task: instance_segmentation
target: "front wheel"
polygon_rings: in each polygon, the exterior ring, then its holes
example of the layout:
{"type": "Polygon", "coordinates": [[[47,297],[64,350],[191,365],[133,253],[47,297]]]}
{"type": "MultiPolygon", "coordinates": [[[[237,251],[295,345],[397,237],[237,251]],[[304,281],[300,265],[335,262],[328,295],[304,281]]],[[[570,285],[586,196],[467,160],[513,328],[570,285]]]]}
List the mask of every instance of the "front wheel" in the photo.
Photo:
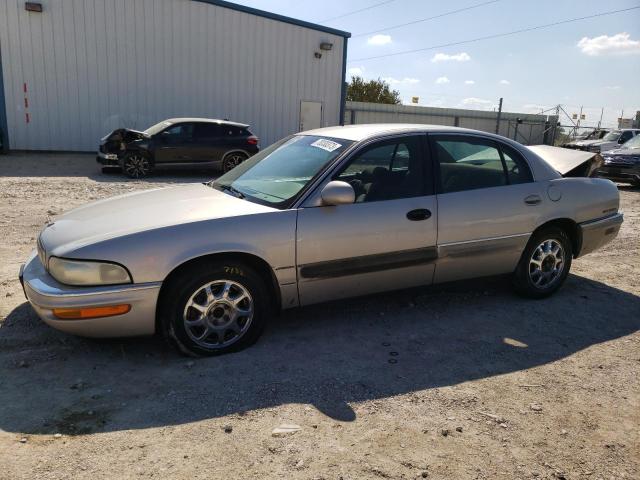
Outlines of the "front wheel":
{"type": "Polygon", "coordinates": [[[224,157],[223,164],[223,172],[226,173],[231,170],[245,161],[248,157],[247,155],[240,152],[235,152],[228,154],[224,157]]]}
{"type": "Polygon", "coordinates": [[[170,280],[164,291],[160,311],[160,322],[166,339],[182,353],[193,356],[212,356],[241,350],[253,344],[259,337],[263,330],[270,312],[268,290],[264,280],[250,267],[239,262],[231,261],[216,263],[207,262],[186,269],[170,280]]]}
{"type": "Polygon", "coordinates": [[[134,179],[147,177],[153,170],[152,163],[147,155],[139,152],[133,152],[128,154],[124,157],[123,164],[123,172],[129,177],[134,179]]]}
{"type": "Polygon", "coordinates": [[[549,227],[536,232],[530,239],[524,251],[514,274],[514,285],[517,292],[525,296],[538,299],[546,297],[556,292],[562,285],[568,276],[572,260],[572,243],[564,230],[556,227],[549,227]]]}

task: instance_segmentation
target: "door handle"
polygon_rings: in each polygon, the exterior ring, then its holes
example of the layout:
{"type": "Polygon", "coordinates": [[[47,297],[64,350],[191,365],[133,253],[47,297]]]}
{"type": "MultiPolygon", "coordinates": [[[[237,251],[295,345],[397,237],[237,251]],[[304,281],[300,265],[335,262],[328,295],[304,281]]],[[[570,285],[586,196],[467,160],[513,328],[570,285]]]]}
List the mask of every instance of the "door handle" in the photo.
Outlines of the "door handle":
{"type": "Polygon", "coordinates": [[[432,214],[430,210],[426,209],[414,209],[416,210],[409,211],[406,216],[411,221],[418,221],[425,220],[430,218],[432,214]]]}
{"type": "Polygon", "coordinates": [[[540,204],[542,201],[541,197],[538,195],[530,195],[524,199],[525,204],[529,205],[531,206],[540,204]]]}

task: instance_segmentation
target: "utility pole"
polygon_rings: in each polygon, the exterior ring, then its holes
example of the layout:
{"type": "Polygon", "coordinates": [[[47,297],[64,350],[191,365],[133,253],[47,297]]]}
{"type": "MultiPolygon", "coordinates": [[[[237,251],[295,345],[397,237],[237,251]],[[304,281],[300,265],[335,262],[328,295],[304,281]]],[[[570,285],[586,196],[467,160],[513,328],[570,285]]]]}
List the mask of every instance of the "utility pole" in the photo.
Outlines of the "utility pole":
{"type": "Polygon", "coordinates": [[[601,124],[603,116],[604,108],[603,106],[601,110],[601,115],[600,119],[598,123],[598,131],[601,127],[601,124]]]}
{"type": "Polygon", "coordinates": [[[499,134],[500,123],[501,119],[502,108],[503,102],[503,98],[501,97],[499,101],[499,106],[497,116],[495,132],[497,134],[499,134]]]}

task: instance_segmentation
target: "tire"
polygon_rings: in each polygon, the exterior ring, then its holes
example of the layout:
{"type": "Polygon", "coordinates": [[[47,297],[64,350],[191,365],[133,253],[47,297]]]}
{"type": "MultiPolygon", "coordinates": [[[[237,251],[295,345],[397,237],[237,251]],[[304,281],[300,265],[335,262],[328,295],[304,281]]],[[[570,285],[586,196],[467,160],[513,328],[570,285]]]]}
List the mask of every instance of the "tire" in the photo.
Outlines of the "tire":
{"type": "Polygon", "coordinates": [[[233,152],[228,154],[224,156],[223,162],[222,169],[224,173],[226,173],[245,161],[248,157],[247,155],[241,152],[233,152]]]}
{"type": "Polygon", "coordinates": [[[529,298],[540,299],[550,296],[560,288],[565,281],[569,273],[572,260],[572,243],[565,231],[557,227],[545,227],[532,235],[524,251],[514,274],[514,287],[518,293],[529,298]]]}
{"type": "Polygon", "coordinates": [[[242,350],[256,342],[260,336],[271,313],[269,298],[269,290],[265,281],[256,271],[246,264],[237,261],[219,262],[205,262],[186,268],[171,279],[163,290],[159,311],[159,322],[165,339],[182,353],[191,356],[214,356],[242,350]]]}
{"type": "Polygon", "coordinates": [[[140,178],[144,178],[150,175],[153,170],[153,165],[151,160],[147,154],[140,152],[130,152],[125,155],[122,165],[122,170],[128,177],[137,179],[140,178]]]}

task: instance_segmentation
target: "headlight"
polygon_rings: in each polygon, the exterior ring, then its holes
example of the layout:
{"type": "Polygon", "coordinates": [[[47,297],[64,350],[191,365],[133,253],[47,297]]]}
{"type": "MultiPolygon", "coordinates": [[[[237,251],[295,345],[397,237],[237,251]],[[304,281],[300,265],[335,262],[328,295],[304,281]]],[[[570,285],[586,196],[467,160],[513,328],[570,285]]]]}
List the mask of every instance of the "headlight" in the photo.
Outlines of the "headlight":
{"type": "Polygon", "coordinates": [[[49,258],[49,273],[59,282],[67,285],[78,286],[87,286],[110,285],[133,283],[126,269],[119,265],[111,263],[92,261],[69,260],[55,257],[49,258]]]}

